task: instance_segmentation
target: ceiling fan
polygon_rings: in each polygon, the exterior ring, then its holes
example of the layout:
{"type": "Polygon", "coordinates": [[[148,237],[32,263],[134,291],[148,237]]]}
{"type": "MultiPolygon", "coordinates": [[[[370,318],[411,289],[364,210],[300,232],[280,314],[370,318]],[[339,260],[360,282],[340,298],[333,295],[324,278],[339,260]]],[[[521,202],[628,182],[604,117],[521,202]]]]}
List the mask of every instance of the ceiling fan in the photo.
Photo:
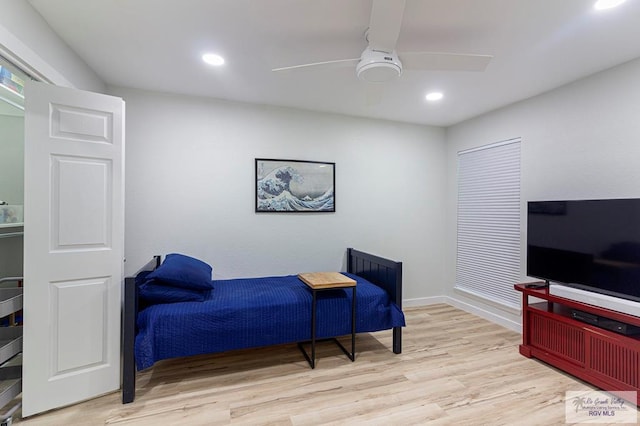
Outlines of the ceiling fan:
{"type": "Polygon", "coordinates": [[[488,55],[426,52],[403,52],[397,53],[395,49],[399,35],[405,7],[405,0],[373,0],[369,27],[365,35],[368,45],[359,58],[333,60],[275,68],[271,70],[275,72],[290,71],[321,67],[326,68],[350,66],[356,65],[356,75],[363,81],[379,83],[391,80],[400,76],[404,69],[425,70],[484,71],[493,56],[488,55]]]}

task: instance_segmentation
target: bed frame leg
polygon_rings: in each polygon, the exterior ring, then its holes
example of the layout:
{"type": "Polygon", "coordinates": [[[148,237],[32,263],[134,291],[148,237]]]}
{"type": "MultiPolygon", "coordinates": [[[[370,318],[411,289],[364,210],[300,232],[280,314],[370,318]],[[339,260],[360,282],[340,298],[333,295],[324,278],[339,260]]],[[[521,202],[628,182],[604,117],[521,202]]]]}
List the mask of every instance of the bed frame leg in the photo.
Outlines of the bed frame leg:
{"type": "Polygon", "coordinates": [[[127,277],[125,280],[125,298],[122,330],[123,334],[122,383],[122,403],[124,404],[133,402],[135,397],[135,384],[136,374],[134,354],[136,307],[137,302],[136,297],[135,279],[127,277]]]}
{"type": "Polygon", "coordinates": [[[402,351],[402,328],[400,327],[394,327],[393,330],[393,352],[396,354],[400,354],[402,351]]]}
{"type": "Polygon", "coordinates": [[[122,398],[122,403],[125,404],[133,402],[135,397],[135,374],[129,377],[125,376],[123,379],[122,398]]]}

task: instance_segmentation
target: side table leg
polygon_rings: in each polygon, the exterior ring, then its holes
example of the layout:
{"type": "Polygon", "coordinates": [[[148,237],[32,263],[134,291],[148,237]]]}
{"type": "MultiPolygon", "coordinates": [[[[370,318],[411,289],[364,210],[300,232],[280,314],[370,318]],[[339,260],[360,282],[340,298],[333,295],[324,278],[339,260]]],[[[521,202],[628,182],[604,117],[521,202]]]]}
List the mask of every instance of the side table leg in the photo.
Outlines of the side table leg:
{"type": "Polygon", "coordinates": [[[316,319],[317,297],[317,291],[313,290],[312,293],[312,307],[311,330],[311,352],[312,352],[310,365],[313,370],[315,368],[316,352],[316,319]]]}
{"type": "Polygon", "coordinates": [[[350,357],[353,363],[355,360],[355,349],[356,327],[356,286],[353,286],[352,295],[352,340],[351,355],[350,357]]]}
{"type": "MultiPolygon", "coordinates": [[[[311,320],[311,353],[310,357],[304,346],[304,342],[299,342],[297,344],[303,355],[313,370],[315,367],[316,356],[317,324],[317,293],[321,290],[311,289],[312,293],[311,320]]],[[[355,361],[356,320],[356,308],[357,302],[356,291],[356,287],[352,286],[352,293],[351,318],[351,352],[348,351],[336,337],[324,339],[325,340],[333,340],[348,357],[352,362],[355,361]]]]}

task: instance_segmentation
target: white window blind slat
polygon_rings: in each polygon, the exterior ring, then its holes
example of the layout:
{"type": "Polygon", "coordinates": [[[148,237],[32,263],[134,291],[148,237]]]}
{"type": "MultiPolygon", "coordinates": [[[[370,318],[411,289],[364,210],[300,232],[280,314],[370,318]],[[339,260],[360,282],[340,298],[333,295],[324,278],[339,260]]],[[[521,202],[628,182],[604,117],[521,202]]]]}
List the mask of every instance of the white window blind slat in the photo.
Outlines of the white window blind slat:
{"type": "Polygon", "coordinates": [[[456,281],[456,288],[513,308],[519,308],[519,296],[512,286],[519,280],[520,258],[520,138],[458,153],[458,222],[456,281]]]}

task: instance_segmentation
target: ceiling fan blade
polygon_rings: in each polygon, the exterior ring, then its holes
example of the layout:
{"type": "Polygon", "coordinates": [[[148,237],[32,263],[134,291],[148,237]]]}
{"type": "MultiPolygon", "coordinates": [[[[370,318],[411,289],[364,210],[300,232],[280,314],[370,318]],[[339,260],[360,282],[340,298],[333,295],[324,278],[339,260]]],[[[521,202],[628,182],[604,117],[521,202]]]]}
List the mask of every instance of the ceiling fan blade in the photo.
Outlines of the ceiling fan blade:
{"type": "Polygon", "coordinates": [[[332,68],[338,68],[355,65],[360,61],[360,58],[353,58],[351,59],[347,59],[327,61],[296,65],[292,66],[283,67],[271,69],[274,72],[291,71],[308,69],[313,67],[332,68]]]}
{"type": "Polygon", "coordinates": [[[493,57],[490,55],[466,54],[426,52],[401,52],[399,56],[404,69],[423,70],[467,71],[484,71],[493,57]]]}
{"type": "Polygon", "coordinates": [[[390,52],[394,50],[399,36],[405,5],[405,0],[373,0],[369,28],[367,34],[367,39],[371,48],[375,50],[380,50],[386,52],[390,52]]]}

